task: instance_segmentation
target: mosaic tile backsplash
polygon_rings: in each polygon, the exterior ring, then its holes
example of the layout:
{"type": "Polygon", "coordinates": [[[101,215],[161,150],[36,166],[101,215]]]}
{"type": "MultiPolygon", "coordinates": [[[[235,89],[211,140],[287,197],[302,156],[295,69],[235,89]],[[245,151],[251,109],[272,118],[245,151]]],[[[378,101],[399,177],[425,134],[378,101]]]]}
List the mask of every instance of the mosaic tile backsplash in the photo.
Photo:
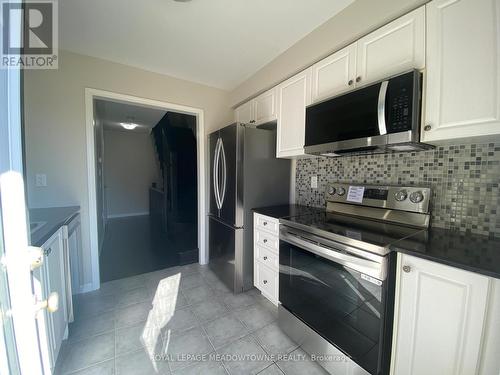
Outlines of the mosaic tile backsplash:
{"type": "Polygon", "coordinates": [[[486,235],[492,238],[500,238],[500,143],[487,143],[440,146],[433,150],[417,152],[355,156],[346,156],[335,158],[318,157],[297,160],[296,175],[296,201],[300,204],[318,207],[324,207],[326,203],[324,197],[327,184],[333,182],[347,182],[390,185],[426,186],[432,188],[433,196],[431,202],[432,226],[486,235]],[[310,180],[313,175],[318,175],[318,189],[310,188],[310,180]]]}

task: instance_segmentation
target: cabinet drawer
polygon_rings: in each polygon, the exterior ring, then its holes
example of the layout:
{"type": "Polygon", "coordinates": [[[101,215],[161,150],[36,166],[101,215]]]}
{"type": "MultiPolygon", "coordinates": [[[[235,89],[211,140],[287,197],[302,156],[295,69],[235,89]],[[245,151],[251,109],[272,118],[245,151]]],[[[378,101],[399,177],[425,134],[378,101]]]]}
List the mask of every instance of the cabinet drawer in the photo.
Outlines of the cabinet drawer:
{"type": "Polygon", "coordinates": [[[255,267],[255,275],[254,284],[262,293],[265,297],[269,299],[272,303],[277,304],[278,302],[278,277],[279,273],[266,266],[260,262],[256,262],[255,267]]]}
{"type": "Polygon", "coordinates": [[[276,235],[277,237],[279,234],[279,220],[266,216],[258,214],[255,214],[255,221],[254,225],[256,228],[264,230],[276,235]]]}
{"type": "Polygon", "coordinates": [[[278,253],[279,249],[279,238],[276,236],[265,231],[259,230],[255,230],[254,233],[254,240],[256,245],[262,246],[272,250],[278,253]]]}
{"type": "Polygon", "coordinates": [[[267,249],[260,246],[256,245],[254,249],[255,260],[260,262],[275,270],[275,271],[279,271],[279,256],[271,251],[267,249]]]}

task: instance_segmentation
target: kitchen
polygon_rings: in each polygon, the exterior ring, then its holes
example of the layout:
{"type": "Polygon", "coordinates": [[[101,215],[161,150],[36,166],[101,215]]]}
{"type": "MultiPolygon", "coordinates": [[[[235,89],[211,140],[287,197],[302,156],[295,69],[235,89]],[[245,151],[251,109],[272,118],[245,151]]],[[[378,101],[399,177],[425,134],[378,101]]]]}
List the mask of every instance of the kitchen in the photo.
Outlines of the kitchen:
{"type": "MultiPolygon", "coordinates": [[[[38,315],[38,327],[48,326],[47,340],[39,340],[44,373],[185,373],[476,374],[499,374],[500,361],[496,353],[500,345],[500,224],[497,211],[500,203],[499,4],[497,0],[419,1],[385,1],[379,9],[365,0],[347,2],[288,48],[230,91],[175,81],[162,75],[104,61],[82,51],[63,51],[58,73],[25,71],[26,181],[32,226],[31,245],[43,248],[44,265],[34,271],[35,288],[46,305],[38,315]],[[85,103],[87,88],[100,95],[113,95],[125,102],[139,101],[183,105],[183,112],[198,113],[199,137],[198,244],[199,262],[100,284],[96,274],[97,251],[92,211],[92,183],[86,131],[92,126],[85,103]],[[42,106],[65,101],[67,106],[54,114],[44,110],[42,106]],[[120,75],[151,83],[150,87],[129,85],[120,75]],[[60,90],[42,98],[41,89],[52,84],[60,90]],[[67,154],[65,162],[54,160],[67,154]],[[201,356],[186,359],[182,355],[201,356]]],[[[197,6],[197,0],[175,6],[197,6]]],[[[68,14],[69,5],[62,5],[63,14],[68,14]]]]}

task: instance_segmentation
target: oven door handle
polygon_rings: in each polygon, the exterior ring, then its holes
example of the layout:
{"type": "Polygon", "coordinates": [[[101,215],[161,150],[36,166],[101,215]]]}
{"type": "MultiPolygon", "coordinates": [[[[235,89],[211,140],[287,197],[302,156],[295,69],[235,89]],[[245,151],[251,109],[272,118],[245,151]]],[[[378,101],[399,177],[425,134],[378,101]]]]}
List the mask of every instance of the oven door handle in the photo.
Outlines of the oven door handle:
{"type": "Polygon", "coordinates": [[[326,248],[297,236],[285,230],[280,232],[280,239],[291,244],[299,247],[304,250],[312,253],[326,259],[375,278],[379,280],[385,280],[384,268],[381,264],[370,260],[361,258],[353,255],[346,254],[331,248],[326,248]]]}

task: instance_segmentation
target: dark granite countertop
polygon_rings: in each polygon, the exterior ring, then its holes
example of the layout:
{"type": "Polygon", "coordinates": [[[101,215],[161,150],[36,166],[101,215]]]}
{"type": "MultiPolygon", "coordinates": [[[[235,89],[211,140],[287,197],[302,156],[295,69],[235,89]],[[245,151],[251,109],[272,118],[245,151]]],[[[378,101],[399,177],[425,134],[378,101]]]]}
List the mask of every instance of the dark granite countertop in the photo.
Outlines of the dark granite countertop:
{"type": "MultiPolygon", "coordinates": [[[[403,253],[484,275],[493,277],[500,278],[500,240],[489,238],[485,236],[432,227],[426,230],[420,230],[403,239],[392,243],[388,245],[389,250],[403,253]]],[[[298,205],[280,205],[276,206],[257,208],[253,209],[255,212],[278,219],[282,219],[325,212],[324,209],[298,205]]]]}
{"type": "Polygon", "coordinates": [[[485,236],[473,234],[438,228],[431,228],[419,232],[414,235],[390,245],[391,250],[423,258],[440,263],[462,269],[492,277],[500,278],[500,240],[491,239],[485,236]]]}
{"type": "Polygon", "coordinates": [[[290,217],[305,215],[320,212],[325,212],[324,208],[319,208],[293,204],[287,205],[282,205],[263,207],[257,208],[253,208],[253,211],[257,213],[279,219],[290,217]]]}
{"type": "Polygon", "coordinates": [[[31,244],[34,246],[41,246],[62,226],[68,224],[75,217],[79,214],[80,208],[79,206],[71,206],[67,207],[62,207],[40,208],[30,209],[29,212],[30,225],[39,224],[39,227],[31,231],[31,244]]]}

